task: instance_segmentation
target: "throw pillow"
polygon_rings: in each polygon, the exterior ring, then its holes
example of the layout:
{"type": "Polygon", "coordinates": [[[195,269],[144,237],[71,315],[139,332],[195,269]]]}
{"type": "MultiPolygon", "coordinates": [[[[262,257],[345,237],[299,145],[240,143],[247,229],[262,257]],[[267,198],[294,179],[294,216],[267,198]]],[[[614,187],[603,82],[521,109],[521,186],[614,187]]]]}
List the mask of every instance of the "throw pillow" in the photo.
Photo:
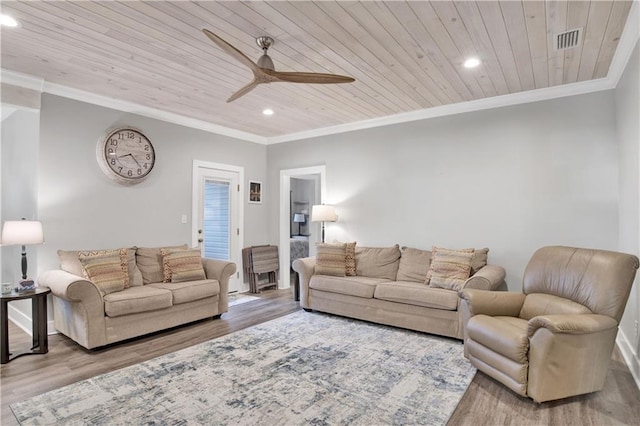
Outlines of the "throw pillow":
{"type": "Polygon", "coordinates": [[[165,282],[169,282],[176,283],[189,281],[204,280],[206,277],[202,262],[200,249],[195,248],[186,250],[166,249],[161,249],[165,282]]]}
{"type": "MultiPolygon", "coordinates": [[[[346,244],[346,255],[345,259],[346,265],[346,276],[357,276],[356,269],[356,263],[355,256],[356,242],[343,243],[346,244]]],[[[334,240],[334,244],[343,244],[342,242],[334,240]]]]}
{"type": "Polygon", "coordinates": [[[488,258],[488,254],[489,248],[484,248],[482,249],[475,249],[474,255],[472,260],[471,271],[470,277],[474,275],[482,268],[487,265],[488,258]]]}
{"type": "Polygon", "coordinates": [[[424,283],[430,267],[431,259],[431,252],[414,248],[406,247],[402,247],[399,268],[397,274],[397,281],[404,281],[424,283]]]}
{"type": "Polygon", "coordinates": [[[346,244],[332,244],[316,243],[316,257],[315,274],[322,275],[326,275],[344,277],[346,274],[346,244]]]}
{"type": "MultiPolygon", "coordinates": [[[[163,261],[161,253],[160,254],[161,247],[153,248],[138,247],[136,251],[136,263],[142,275],[143,281],[144,284],[157,283],[163,282],[163,261]]],[[[163,247],[166,249],[181,249],[185,250],[189,247],[185,244],[179,246],[163,247]]]]}
{"type": "Polygon", "coordinates": [[[127,249],[121,249],[119,250],[108,250],[93,252],[80,252],[78,256],[79,260],[83,267],[86,278],[96,285],[100,292],[104,295],[123,290],[128,287],[129,279],[127,264],[127,249]]]}
{"type": "Polygon", "coordinates": [[[453,290],[459,290],[470,275],[472,259],[475,251],[473,248],[467,249],[455,250],[440,248],[434,246],[432,250],[432,259],[425,283],[432,287],[453,290]]]}
{"type": "MultiPolygon", "coordinates": [[[[108,250],[85,250],[81,251],[73,250],[58,250],[57,253],[59,257],[60,267],[63,270],[72,274],[86,278],[85,272],[83,267],[79,260],[79,253],[94,253],[105,252],[108,250]]],[[[129,280],[129,286],[142,286],[143,282],[142,275],[136,264],[136,247],[126,248],[127,252],[127,264],[129,280]]]]}

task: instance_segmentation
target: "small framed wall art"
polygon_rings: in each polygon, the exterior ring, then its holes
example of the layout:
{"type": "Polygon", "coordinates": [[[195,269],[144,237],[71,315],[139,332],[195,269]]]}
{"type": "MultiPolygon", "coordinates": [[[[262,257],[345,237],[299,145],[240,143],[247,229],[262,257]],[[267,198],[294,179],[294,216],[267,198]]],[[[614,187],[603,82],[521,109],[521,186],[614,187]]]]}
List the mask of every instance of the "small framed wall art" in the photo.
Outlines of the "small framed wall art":
{"type": "Polygon", "coordinates": [[[249,198],[248,203],[261,204],[263,195],[262,190],[262,182],[258,181],[249,181],[249,198]]]}

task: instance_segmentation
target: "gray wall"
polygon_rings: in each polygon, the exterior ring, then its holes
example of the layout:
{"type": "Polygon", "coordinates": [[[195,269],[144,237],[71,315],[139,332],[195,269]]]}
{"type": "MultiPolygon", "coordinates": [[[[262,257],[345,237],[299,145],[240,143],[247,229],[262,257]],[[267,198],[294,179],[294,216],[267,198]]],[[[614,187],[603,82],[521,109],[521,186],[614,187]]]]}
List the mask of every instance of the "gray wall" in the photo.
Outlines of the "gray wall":
{"type": "MultiPolygon", "coordinates": [[[[40,249],[39,268],[42,271],[58,267],[56,249],[89,249],[112,248],[135,245],[152,246],[191,243],[192,176],[193,159],[245,167],[245,195],[249,179],[266,182],[266,146],[235,139],[51,95],[43,95],[41,115],[41,132],[38,193],[39,212],[47,237],[47,244],[40,249]],[[100,169],[96,160],[96,144],[108,127],[126,124],[140,128],[150,139],[155,148],[157,160],[154,168],[147,179],[138,185],[127,187],[113,182],[100,169]],[[180,224],[181,214],[187,214],[189,224],[180,224]]],[[[249,204],[244,199],[244,245],[264,244],[267,240],[266,223],[268,201],[258,204],[249,204]]]]}
{"type": "MultiPolygon", "coordinates": [[[[37,219],[37,206],[36,193],[38,172],[37,168],[38,158],[38,132],[39,113],[26,110],[17,110],[2,122],[2,157],[2,189],[1,193],[2,201],[2,223],[7,220],[20,220],[23,216],[27,219],[37,219]]],[[[2,276],[3,281],[16,282],[21,278],[20,259],[20,246],[2,246],[3,255],[2,276]]],[[[36,252],[33,247],[28,247],[28,255],[30,276],[35,276],[36,252]]]]}
{"type": "MultiPolygon", "coordinates": [[[[640,86],[639,82],[640,68],[640,55],[637,43],[634,52],[615,92],[616,122],[620,147],[619,152],[619,164],[620,172],[619,179],[620,193],[619,216],[619,250],[640,256],[640,115],[640,86]]],[[[630,367],[635,373],[636,380],[640,380],[640,338],[635,325],[640,321],[640,293],[637,286],[640,280],[636,277],[636,282],[632,290],[621,324],[620,331],[623,338],[628,344],[631,351],[635,352],[635,358],[630,367]]]]}
{"type": "Polygon", "coordinates": [[[612,249],[618,249],[618,163],[613,90],[591,94],[438,118],[268,146],[267,154],[269,184],[275,189],[269,192],[270,216],[270,241],[277,244],[279,170],[325,164],[327,169],[327,204],[336,204],[340,222],[327,225],[327,240],[355,240],[359,245],[384,246],[397,244],[429,249],[433,244],[451,248],[474,247],[490,247],[489,262],[506,267],[508,287],[520,291],[524,268],[534,251],[541,246],[555,244],[612,249]]]}
{"type": "MultiPolygon", "coordinates": [[[[39,132],[39,111],[17,109],[14,113],[2,121],[0,154],[1,162],[1,216],[0,224],[7,220],[19,220],[23,217],[27,219],[38,219],[37,210],[37,191],[39,132]]],[[[15,284],[21,279],[21,246],[2,246],[0,281],[15,284]]],[[[30,245],[27,249],[28,261],[28,278],[37,278],[38,258],[38,248],[30,245]]],[[[31,305],[27,300],[11,303],[11,307],[18,309],[30,317],[31,305]]]]}

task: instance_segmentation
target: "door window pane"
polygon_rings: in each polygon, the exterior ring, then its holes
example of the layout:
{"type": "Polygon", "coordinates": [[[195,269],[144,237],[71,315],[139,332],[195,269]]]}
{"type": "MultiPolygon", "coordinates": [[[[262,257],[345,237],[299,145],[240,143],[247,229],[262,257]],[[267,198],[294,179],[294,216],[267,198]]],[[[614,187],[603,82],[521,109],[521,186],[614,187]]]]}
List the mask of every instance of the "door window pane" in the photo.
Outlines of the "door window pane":
{"type": "Polygon", "coordinates": [[[204,257],[223,260],[230,260],[230,215],[229,196],[230,186],[228,182],[224,182],[211,180],[205,180],[204,191],[204,257]]]}

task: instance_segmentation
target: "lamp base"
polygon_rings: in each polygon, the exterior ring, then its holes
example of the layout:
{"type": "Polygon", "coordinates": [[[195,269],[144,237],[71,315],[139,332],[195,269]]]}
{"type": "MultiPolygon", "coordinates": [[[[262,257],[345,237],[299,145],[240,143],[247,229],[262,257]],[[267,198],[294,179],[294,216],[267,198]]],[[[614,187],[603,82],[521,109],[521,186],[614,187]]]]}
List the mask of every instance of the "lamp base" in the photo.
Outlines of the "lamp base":
{"type": "Polygon", "coordinates": [[[21,280],[18,284],[15,290],[18,293],[24,293],[28,292],[35,291],[35,284],[33,280],[27,279],[25,280],[21,280]]]}

